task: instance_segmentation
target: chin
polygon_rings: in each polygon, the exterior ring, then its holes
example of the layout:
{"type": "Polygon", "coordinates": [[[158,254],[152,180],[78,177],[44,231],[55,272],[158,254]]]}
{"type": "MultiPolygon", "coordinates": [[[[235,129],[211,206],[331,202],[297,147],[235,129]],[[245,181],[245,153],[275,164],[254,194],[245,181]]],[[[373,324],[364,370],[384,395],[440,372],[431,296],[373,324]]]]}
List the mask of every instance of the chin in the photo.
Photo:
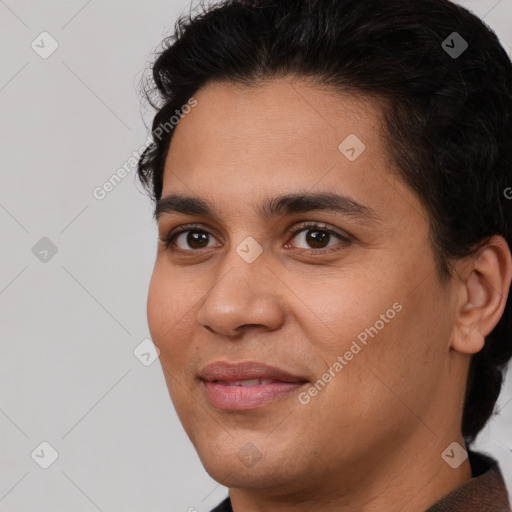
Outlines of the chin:
{"type": "Polygon", "coordinates": [[[268,437],[268,433],[263,433],[259,436],[252,433],[248,435],[243,432],[236,433],[231,436],[226,431],[224,435],[219,435],[216,440],[208,439],[194,440],[193,442],[202,464],[209,475],[215,480],[226,487],[256,488],[270,488],[285,484],[290,480],[297,478],[290,473],[296,473],[298,467],[297,452],[286,453],[287,449],[297,448],[297,443],[292,443],[288,446],[268,437]]]}
{"type": "Polygon", "coordinates": [[[232,459],[228,459],[220,460],[218,456],[216,460],[206,461],[202,461],[205,469],[209,476],[222,485],[229,488],[260,489],[268,489],[286,483],[287,479],[279,465],[261,460],[253,467],[245,467],[239,464],[234,463],[232,459]]]}

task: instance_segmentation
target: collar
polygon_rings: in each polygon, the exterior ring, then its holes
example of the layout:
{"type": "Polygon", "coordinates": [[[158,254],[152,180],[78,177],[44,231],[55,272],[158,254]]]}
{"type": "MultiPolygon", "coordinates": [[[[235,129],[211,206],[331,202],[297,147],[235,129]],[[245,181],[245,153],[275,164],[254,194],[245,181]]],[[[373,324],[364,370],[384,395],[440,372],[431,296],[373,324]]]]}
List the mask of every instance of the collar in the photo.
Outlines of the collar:
{"type": "Polygon", "coordinates": [[[496,460],[484,454],[468,450],[468,456],[472,471],[472,478],[461,486],[454,490],[430,507],[426,512],[467,512],[471,511],[486,512],[510,512],[511,510],[507,492],[503,478],[496,460]]]}

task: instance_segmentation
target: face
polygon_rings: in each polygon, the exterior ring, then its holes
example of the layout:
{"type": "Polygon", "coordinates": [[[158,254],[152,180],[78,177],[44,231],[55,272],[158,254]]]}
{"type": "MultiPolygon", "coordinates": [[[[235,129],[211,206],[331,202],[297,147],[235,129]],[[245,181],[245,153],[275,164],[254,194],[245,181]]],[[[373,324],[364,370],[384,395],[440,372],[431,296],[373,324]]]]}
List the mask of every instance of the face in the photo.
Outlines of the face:
{"type": "Polygon", "coordinates": [[[209,84],[194,96],[198,104],[178,123],[166,161],[162,197],[184,196],[195,201],[165,200],[160,204],[158,222],[159,245],[148,297],[148,321],[153,341],[158,348],[170,396],[183,425],[209,474],[228,487],[305,489],[326,482],[332,474],[349,469],[355,476],[402,446],[405,439],[422,438],[423,446],[433,438],[423,424],[443,418],[443,400],[450,400],[452,391],[441,390],[449,349],[451,300],[449,290],[437,277],[426,212],[414,194],[397,178],[387,157],[379,125],[381,110],[372,100],[342,95],[296,79],[281,79],[250,88],[231,84],[209,84]]]}

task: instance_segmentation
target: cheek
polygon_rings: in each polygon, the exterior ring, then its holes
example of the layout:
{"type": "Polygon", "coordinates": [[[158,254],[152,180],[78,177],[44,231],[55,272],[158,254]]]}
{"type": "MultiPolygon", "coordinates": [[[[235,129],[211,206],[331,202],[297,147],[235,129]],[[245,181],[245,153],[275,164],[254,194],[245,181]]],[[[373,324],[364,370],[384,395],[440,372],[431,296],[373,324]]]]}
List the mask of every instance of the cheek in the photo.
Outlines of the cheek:
{"type": "Polygon", "coordinates": [[[164,331],[164,326],[169,325],[172,315],[172,308],[168,307],[169,294],[165,291],[167,287],[163,284],[163,280],[156,264],[153,271],[148,292],[147,303],[147,317],[149,329],[154,343],[160,347],[164,331]]]}
{"type": "Polygon", "coordinates": [[[377,267],[378,272],[367,271],[363,274],[350,271],[346,273],[338,271],[330,277],[322,275],[321,284],[303,281],[295,290],[297,294],[308,298],[306,304],[316,313],[317,321],[301,326],[307,334],[318,375],[332,367],[340,355],[344,358],[343,369],[338,371],[331,386],[332,400],[340,400],[340,396],[352,395],[366,414],[375,411],[375,401],[399,404],[401,398],[408,404],[426,405],[430,391],[439,377],[443,363],[445,340],[449,334],[449,319],[447,315],[443,296],[433,277],[411,292],[411,278],[409,270],[399,265],[384,265],[377,267]],[[393,273],[389,272],[390,268],[398,269],[393,273]]]}
{"type": "Polygon", "coordinates": [[[187,290],[157,263],[153,272],[148,292],[147,305],[147,320],[152,339],[161,352],[161,358],[165,359],[172,345],[173,353],[178,354],[180,350],[179,340],[187,341],[185,332],[187,321],[187,312],[191,310],[187,298],[187,290]]]}
{"type": "Polygon", "coordinates": [[[400,314],[392,305],[398,302],[397,284],[396,277],[368,265],[364,272],[352,264],[345,267],[333,269],[295,281],[293,287],[294,294],[303,300],[298,306],[304,309],[304,315],[297,315],[298,322],[302,321],[302,328],[315,349],[335,357],[342,354],[350,348],[351,342],[359,337],[364,342],[364,338],[373,339],[365,330],[372,329],[375,333],[375,324],[377,323],[378,338],[385,333],[400,314]],[[385,314],[386,324],[379,318],[385,314]],[[382,280],[385,274],[387,281],[382,280]]]}
{"type": "Polygon", "coordinates": [[[407,414],[407,408],[420,414],[429,407],[438,382],[440,381],[448,348],[447,343],[449,336],[449,317],[442,305],[442,295],[439,289],[425,282],[423,287],[409,294],[405,287],[399,300],[403,308],[371,342],[367,353],[370,367],[377,377],[375,384],[381,388],[382,395],[389,395],[389,399],[407,414]]]}
{"type": "Polygon", "coordinates": [[[368,446],[380,443],[382,438],[393,438],[400,433],[416,428],[418,424],[418,417],[423,417],[429,409],[433,391],[440,372],[442,361],[434,349],[429,346],[424,331],[416,324],[417,316],[411,305],[405,302],[402,310],[381,329],[375,326],[377,315],[368,326],[361,329],[357,324],[346,326],[347,335],[338,341],[338,349],[322,354],[325,362],[318,374],[318,378],[327,378],[331,381],[313,398],[308,406],[315,412],[315,422],[324,426],[324,437],[336,440],[342,431],[347,441],[356,445],[364,438],[368,446]],[[343,359],[342,369],[337,372],[334,363],[340,354],[343,359]],[[357,340],[357,336],[361,332],[368,334],[365,345],[357,340]],[[335,376],[331,379],[326,371],[327,366],[331,367],[335,376]],[[356,341],[359,347],[351,350],[352,340],[356,341]],[[377,333],[369,328],[376,327],[377,333]]]}
{"type": "Polygon", "coordinates": [[[190,379],[184,377],[190,358],[190,346],[191,332],[187,324],[187,313],[191,308],[187,301],[183,292],[179,293],[179,287],[174,279],[170,278],[168,273],[163,271],[156,264],[151,280],[148,292],[147,307],[147,319],[152,341],[160,352],[159,358],[168,390],[173,404],[182,422],[186,421],[187,401],[189,390],[190,379]]]}

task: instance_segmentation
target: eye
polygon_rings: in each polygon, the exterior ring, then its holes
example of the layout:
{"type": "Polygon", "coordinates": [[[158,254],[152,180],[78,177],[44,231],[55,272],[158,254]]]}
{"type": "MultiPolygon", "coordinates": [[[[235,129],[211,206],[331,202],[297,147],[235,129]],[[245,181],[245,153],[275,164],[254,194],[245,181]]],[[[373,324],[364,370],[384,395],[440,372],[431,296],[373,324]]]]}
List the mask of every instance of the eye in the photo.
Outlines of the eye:
{"type": "Polygon", "coordinates": [[[211,247],[209,244],[212,234],[200,226],[194,225],[183,225],[178,230],[174,230],[162,239],[160,239],[166,249],[184,252],[188,252],[211,247]]]}
{"type": "Polygon", "coordinates": [[[292,238],[296,238],[307,246],[297,248],[306,252],[318,252],[324,249],[329,249],[322,252],[330,252],[334,250],[340,250],[348,245],[351,241],[349,237],[338,231],[328,227],[324,224],[316,222],[305,222],[291,231],[292,238]],[[330,245],[328,244],[333,241],[333,237],[338,240],[338,244],[330,245]]]}
{"type": "MultiPolygon", "coordinates": [[[[295,237],[301,243],[307,245],[304,247],[295,247],[300,252],[324,254],[323,253],[340,250],[344,248],[352,242],[349,236],[325,224],[316,222],[304,222],[295,227],[287,233],[294,239],[295,237]]],[[[199,250],[214,247],[211,243],[215,238],[210,232],[200,225],[184,225],[172,231],[165,237],[160,239],[166,250],[181,253],[190,254],[199,250]]],[[[290,243],[286,243],[285,248],[290,248],[290,243]]]]}

